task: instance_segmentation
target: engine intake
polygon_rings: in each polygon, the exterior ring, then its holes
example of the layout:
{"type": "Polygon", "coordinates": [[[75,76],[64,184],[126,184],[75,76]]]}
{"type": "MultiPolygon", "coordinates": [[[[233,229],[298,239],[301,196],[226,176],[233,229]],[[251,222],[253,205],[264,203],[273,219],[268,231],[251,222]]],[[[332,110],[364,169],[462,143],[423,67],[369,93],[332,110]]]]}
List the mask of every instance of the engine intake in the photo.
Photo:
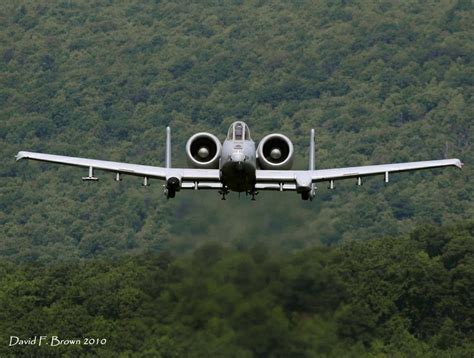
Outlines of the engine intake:
{"type": "Polygon", "coordinates": [[[283,169],[281,170],[291,169],[293,163],[294,151],[293,145],[289,138],[281,134],[269,134],[261,140],[257,149],[257,153],[259,164],[262,169],[278,170],[283,169]]]}
{"type": "Polygon", "coordinates": [[[194,134],[187,142],[186,147],[187,160],[190,167],[206,169],[217,169],[219,165],[219,161],[222,147],[221,143],[217,137],[209,133],[203,132],[194,134]]]}

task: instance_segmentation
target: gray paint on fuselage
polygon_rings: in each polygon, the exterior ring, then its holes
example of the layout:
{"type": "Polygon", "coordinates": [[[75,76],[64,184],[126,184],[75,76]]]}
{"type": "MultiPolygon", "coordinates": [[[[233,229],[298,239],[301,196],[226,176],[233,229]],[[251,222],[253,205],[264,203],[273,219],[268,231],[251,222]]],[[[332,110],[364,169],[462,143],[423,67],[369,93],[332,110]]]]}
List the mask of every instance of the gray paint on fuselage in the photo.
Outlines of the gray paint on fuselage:
{"type": "Polygon", "coordinates": [[[223,143],[220,160],[220,174],[222,183],[230,190],[238,192],[242,192],[253,191],[255,187],[256,177],[256,150],[254,141],[250,139],[248,140],[227,140],[223,143]]]}

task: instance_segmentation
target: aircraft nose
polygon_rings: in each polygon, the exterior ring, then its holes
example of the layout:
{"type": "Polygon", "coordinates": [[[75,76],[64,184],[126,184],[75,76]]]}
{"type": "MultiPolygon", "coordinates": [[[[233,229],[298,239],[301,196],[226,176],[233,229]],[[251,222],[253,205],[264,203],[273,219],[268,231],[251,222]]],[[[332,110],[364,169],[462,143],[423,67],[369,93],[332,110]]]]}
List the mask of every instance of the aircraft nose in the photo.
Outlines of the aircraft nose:
{"type": "Polygon", "coordinates": [[[243,153],[239,152],[233,152],[231,156],[231,160],[234,162],[243,162],[245,158],[245,155],[243,153]]]}

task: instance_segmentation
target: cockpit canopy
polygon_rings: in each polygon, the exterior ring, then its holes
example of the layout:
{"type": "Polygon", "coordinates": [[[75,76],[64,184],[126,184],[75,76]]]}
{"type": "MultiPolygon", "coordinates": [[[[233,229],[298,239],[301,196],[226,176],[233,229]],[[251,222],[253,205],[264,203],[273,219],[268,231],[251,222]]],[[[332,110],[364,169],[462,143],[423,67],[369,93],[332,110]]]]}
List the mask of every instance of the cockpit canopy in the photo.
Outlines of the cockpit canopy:
{"type": "Polygon", "coordinates": [[[227,140],[241,141],[242,140],[251,140],[250,133],[248,126],[243,122],[239,121],[237,121],[232,124],[229,129],[227,137],[227,140]]]}

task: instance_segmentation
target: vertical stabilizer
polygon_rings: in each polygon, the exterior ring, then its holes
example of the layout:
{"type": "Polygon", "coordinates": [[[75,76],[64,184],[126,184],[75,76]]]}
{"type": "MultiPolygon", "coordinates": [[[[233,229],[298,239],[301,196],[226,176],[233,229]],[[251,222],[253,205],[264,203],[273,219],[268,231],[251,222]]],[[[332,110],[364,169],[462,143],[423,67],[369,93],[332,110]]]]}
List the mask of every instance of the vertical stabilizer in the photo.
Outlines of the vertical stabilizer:
{"type": "Polygon", "coordinates": [[[165,167],[167,168],[171,168],[171,131],[169,125],[166,129],[166,148],[165,167]]]}
{"type": "Polygon", "coordinates": [[[313,129],[311,129],[310,136],[309,155],[309,170],[314,170],[315,168],[315,130],[313,129]]]}
{"type": "MultiPolygon", "coordinates": [[[[310,171],[315,170],[315,130],[311,128],[310,135],[309,156],[309,169],[310,171]]],[[[313,199],[315,195],[316,186],[313,182],[311,185],[311,189],[310,193],[309,198],[311,201],[313,199]]]]}

